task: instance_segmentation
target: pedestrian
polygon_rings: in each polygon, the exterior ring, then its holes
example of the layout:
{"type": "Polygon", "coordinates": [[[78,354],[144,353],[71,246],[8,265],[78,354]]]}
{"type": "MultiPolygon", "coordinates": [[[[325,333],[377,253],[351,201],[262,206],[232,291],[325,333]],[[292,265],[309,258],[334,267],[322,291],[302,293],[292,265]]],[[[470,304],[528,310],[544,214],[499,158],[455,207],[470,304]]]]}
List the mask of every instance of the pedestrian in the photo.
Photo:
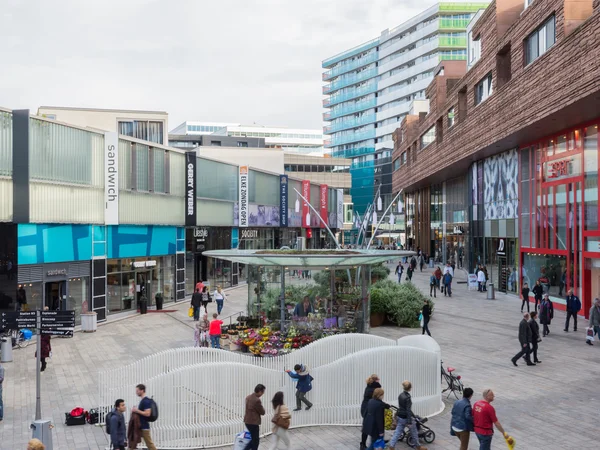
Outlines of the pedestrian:
{"type": "Polygon", "coordinates": [[[540,322],[543,326],[543,337],[547,336],[550,332],[549,327],[553,318],[554,309],[553,311],[553,305],[549,298],[548,294],[545,294],[541,303],[539,311],[540,322]]]}
{"type": "Polygon", "coordinates": [[[509,276],[508,281],[508,290],[511,292],[516,292],[517,290],[517,285],[516,287],[517,281],[517,273],[516,268],[513,268],[512,271],[509,276]]]}
{"type": "Polygon", "coordinates": [[[199,280],[196,284],[195,288],[198,292],[202,292],[205,285],[204,284],[202,280],[199,280]]]}
{"type": "Polygon", "coordinates": [[[448,296],[451,297],[452,295],[452,290],[451,285],[453,276],[452,275],[450,271],[446,271],[443,276],[444,292],[444,296],[448,296]]]}
{"type": "Polygon", "coordinates": [[[538,279],[537,281],[536,279],[536,283],[532,290],[533,294],[534,294],[535,306],[535,311],[538,311],[538,304],[541,303],[543,296],[543,287],[538,279]]]}
{"type": "Polygon", "coordinates": [[[567,270],[565,269],[561,276],[560,282],[559,285],[559,296],[562,296],[563,290],[566,285],[567,270]]]}
{"type": "Polygon", "coordinates": [[[27,310],[27,297],[26,292],[22,284],[18,289],[17,294],[17,299],[16,310],[19,311],[23,310],[27,310]]]}
{"type": "Polygon", "coordinates": [[[477,273],[478,288],[478,292],[482,292],[484,291],[485,281],[485,275],[483,271],[483,268],[480,266],[477,273]]]}
{"type": "Polygon", "coordinates": [[[397,267],[396,265],[395,274],[397,275],[398,283],[400,283],[403,272],[404,271],[402,263],[399,260],[397,267]]]}
{"type": "Polygon", "coordinates": [[[541,341],[539,329],[539,325],[536,320],[537,316],[537,312],[533,311],[530,315],[529,325],[531,329],[532,335],[532,351],[534,359],[534,363],[538,364],[542,362],[542,361],[538,359],[538,346],[541,341]]]}
{"type": "Polygon", "coordinates": [[[367,406],[366,413],[363,420],[362,434],[368,434],[371,438],[371,442],[368,448],[369,450],[374,448],[374,444],[378,439],[383,439],[385,432],[385,409],[389,409],[389,406],[383,402],[384,390],[381,388],[375,388],[372,398],[368,401],[367,406]]]}
{"type": "Polygon", "coordinates": [[[29,440],[27,448],[27,450],[45,450],[46,448],[44,444],[39,440],[39,439],[36,438],[29,440]]]}
{"type": "Polygon", "coordinates": [[[423,253],[422,253],[419,258],[420,273],[421,272],[423,271],[423,267],[425,264],[425,257],[423,253]]]}
{"type": "Polygon", "coordinates": [[[274,415],[271,421],[274,425],[272,430],[275,437],[271,450],[276,450],[280,440],[284,443],[286,449],[290,449],[290,441],[288,431],[291,421],[291,416],[288,408],[284,403],[284,393],[280,391],[276,392],[272,400],[272,405],[274,409],[274,415]]]}
{"type": "Polygon", "coordinates": [[[482,268],[482,269],[484,273],[485,280],[483,284],[483,291],[486,292],[487,292],[487,282],[489,278],[488,275],[487,267],[484,265],[482,268]]]}
{"type": "Polygon", "coordinates": [[[398,409],[396,413],[397,419],[397,426],[391,439],[388,444],[391,450],[394,448],[401,434],[404,434],[405,427],[408,426],[417,450],[427,450],[427,448],[420,446],[418,431],[412,408],[412,401],[410,393],[413,384],[409,381],[405,381],[402,383],[403,391],[398,398],[398,409]]]}
{"type": "Polygon", "coordinates": [[[577,317],[578,313],[581,309],[581,302],[578,296],[574,295],[574,291],[571,287],[568,291],[568,294],[566,298],[566,310],[567,314],[566,318],[564,331],[567,332],[569,331],[570,318],[573,317],[574,324],[573,328],[576,333],[577,329],[577,317]]]}
{"type": "MultiPolygon", "coordinates": [[[[527,283],[524,283],[521,294],[522,294],[522,298],[521,313],[523,313],[524,307],[526,304],[527,306],[527,311],[530,312],[529,303],[529,296],[530,290],[527,283]]],[[[535,309],[537,312],[537,300],[536,303],[536,309],[535,309]]]]}
{"type": "Polygon", "coordinates": [[[200,347],[209,347],[210,338],[209,334],[210,326],[210,322],[207,314],[203,314],[202,318],[199,323],[199,327],[200,335],[200,347]]]}
{"type": "Polygon", "coordinates": [[[200,309],[200,308],[202,304],[202,295],[198,289],[196,289],[192,296],[190,305],[193,309],[193,320],[195,321],[199,321],[200,309]]]}
{"type": "Polygon", "coordinates": [[[266,389],[264,385],[258,384],[255,388],[253,393],[247,396],[245,400],[245,406],[244,423],[251,436],[251,441],[246,446],[244,450],[257,450],[259,446],[260,433],[259,431],[261,423],[261,416],[265,415],[265,410],[260,399],[264,394],[266,389]]]}
{"type": "Polygon", "coordinates": [[[5,371],[4,367],[0,364],[0,422],[4,421],[3,420],[3,384],[5,376],[5,371]]]}
{"type": "Polygon", "coordinates": [[[431,315],[431,307],[429,301],[429,299],[424,299],[424,302],[421,313],[422,315],[422,335],[424,335],[426,331],[428,335],[431,336],[430,329],[429,331],[428,325],[431,315]]]}
{"type": "Polygon", "coordinates": [[[111,413],[107,414],[106,424],[107,422],[107,432],[109,432],[111,441],[111,449],[118,450],[125,450],[126,435],[126,430],[124,413],[126,410],[125,400],[121,399],[115,400],[115,405],[111,413]]]}
{"type": "Polygon", "coordinates": [[[297,303],[292,314],[293,316],[298,317],[307,317],[309,314],[314,313],[314,309],[311,303],[309,296],[304,296],[303,301],[297,303]]]}
{"type": "Polygon", "coordinates": [[[204,286],[202,289],[201,293],[202,297],[202,304],[206,313],[208,313],[207,308],[208,302],[212,302],[212,298],[208,290],[208,286],[204,286]]]}
{"type": "Polygon", "coordinates": [[[415,256],[412,256],[410,263],[411,268],[412,266],[413,273],[416,268],[417,264],[417,258],[416,260],[415,256]]]}
{"type": "MultiPolygon", "coordinates": [[[[594,330],[592,332],[592,338],[594,333],[600,338],[600,301],[599,297],[594,299],[594,304],[591,308],[589,314],[589,322],[588,327],[594,330]]],[[[586,343],[589,345],[594,345],[591,341],[586,338],[586,343]]]]}
{"type": "Polygon", "coordinates": [[[492,427],[495,426],[500,431],[505,438],[509,437],[496,417],[496,413],[494,407],[490,404],[494,401],[495,395],[491,389],[487,389],[483,391],[483,399],[476,402],[473,406],[473,412],[474,430],[480,443],[480,450],[491,450],[491,444],[494,432],[492,427]]]}
{"type": "Polygon", "coordinates": [[[219,321],[217,313],[213,313],[213,319],[210,323],[209,328],[209,332],[211,344],[211,347],[214,348],[220,349],[221,326],[224,322],[220,320],[219,321]]]}
{"type": "Polygon", "coordinates": [[[437,285],[437,280],[435,274],[435,272],[432,272],[432,274],[430,277],[429,283],[430,287],[430,296],[431,298],[433,293],[433,297],[436,297],[437,285]]]}
{"type": "Polygon", "coordinates": [[[150,431],[150,423],[148,419],[151,417],[154,404],[154,401],[146,396],[146,388],[144,384],[138,384],[136,387],[136,395],[141,398],[138,407],[133,407],[132,412],[139,416],[139,420],[142,438],[148,450],[157,450],[155,445],[153,442],[150,431]]]}
{"type": "Polygon", "coordinates": [[[217,285],[213,295],[217,304],[217,314],[220,315],[223,308],[224,302],[226,298],[226,296],[220,285],[217,285]]]}
{"type": "Polygon", "coordinates": [[[519,340],[521,347],[520,352],[515,355],[511,360],[514,366],[518,366],[516,361],[520,358],[524,356],[528,366],[533,366],[536,364],[531,362],[530,355],[531,349],[530,347],[532,339],[532,331],[530,327],[528,322],[530,318],[529,313],[524,313],[523,318],[519,326],[519,340]]]}
{"type": "Polygon", "coordinates": [[[410,266],[407,269],[407,276],[409,283],[412,279],[412,277],[414,270],[414,269],[412,265],[408,265],[410,266]]]}
{"type": "MultiPolygon", "coordinates": [[[[361,416],[363,419],[363,423],[366,416],[367,410],[367,406],[369,401],[373,396],[375,389],[382,387],[380,383],[380,379],[377,374],[373,374],[368,378],[366,380],[366,387],[363,395],[363,399],[361,405],[361,416]]],[[[366,450],[366,441],[369,434],[363,431],[362,434],[360,446],[360,450],[366,450]]]]}
{"type": "Polygon", "coordinates": [[[298,380],[296,386],[296,408],[292,411],[300,411],[303,402],[306,406],[305,410],[307,411],[311,409],[313,405],[310,401],[306,399],[306,395],[312,388],[312,382],[314,379],[310,374],[307,367],[302,364],[296,364],[294,367],[294,372],[286,369],[286,373],[292,378],[298,380]]]}
{"type": "MultiPolygon", "coordinates": [[[[51,335],[42,334],[40,338],[41,344],[40,342],[41,348],[41,366],[40,371],[42,372],[46,370],[47,364],[46,359],[51,357],[52,352],[51,341],[51,335]]],[[[34,356],[37,357],[37,350],[34,356]]]]}
{"type": "Polygon", "coordinates": [[[464,389],[462,399],[454,403],[452,410],[451,425],[451,434],[457,436],[460,442],[460,450],[467,450],[469,445],[470,434],[474,429],[471,399],[474,391],[469,387],[464,389]]]}
{"type": "Polygon", "coordinates": [[[438,289],[441,289],[441,285],[442,271],[440,267],[438,265],[434,273],[437,281],[437,285],[438,289]]]}

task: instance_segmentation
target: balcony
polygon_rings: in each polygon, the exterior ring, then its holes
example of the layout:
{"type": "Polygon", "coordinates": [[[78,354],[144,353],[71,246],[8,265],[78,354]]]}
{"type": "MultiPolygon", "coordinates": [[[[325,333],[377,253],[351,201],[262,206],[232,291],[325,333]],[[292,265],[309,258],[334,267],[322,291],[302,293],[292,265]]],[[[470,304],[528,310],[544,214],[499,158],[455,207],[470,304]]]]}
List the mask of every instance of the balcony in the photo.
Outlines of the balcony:
{"type": "Polygon", "coordinates": [[[449,37],[439,36],[439,47],[446,48],[467,48],[467,37],[449,37]]]}
{"type": "Polygon", "coordinates": [[[372,154],[376,151],[373,147],[358,147],[360,148],[355,148],[343,150],[336,150],[331,152],[331,156],[335,158],[355,158],[361,156],[372,154]]]}
{"type": "Polygon", "coordinates": [[[324,113],[323,114],[323,121],[329,121],[331,120],[331,116],[330,112],[326,112],[324,113]]]}
{"type": "Polygon", "coordinates": [[[375,39],[359,45],[351,49],[342,52],[334,56],[324,60],[322,63],[322,68],[327,68],[340,61],[348,58],[352,56],[368,50],[375,47],[379,44],[379,38],[375,38],[375,39]]]}
{"type": "Polygon", "coordinates": [[[368,79],[377,76],[377,67],[372,67],[372,68],[364,70],[359,73],[349,74],[338,78],[329,85],[324,87],[329,89],[328,92],[332,92],[340,89],[344,87],[349,86],[368,79]]]}
{"type": "Polygon", "coordinates": [[[329,107],[340,103],[358,98],[377,91],[377,84],[375,80],[372,80],[365,85],[353,89],[351,88],[343,92],[339,91],[329,97],[329,107]]]}
{"type": "Polygon", "coordinates": [[[449,60],[453,60],[451,61],[458,60],[466,60],[467,58],[466,54],[450,55],[439,54],[439,59],[440,61],[449,60]]]}
{"type": "Polygon", "coordinates": [[[373,111],[373,113],[365,114],[358,118],[351,118],[332,124],[329,126],[324,127],[324,134],[330,134],[339,131],[356,127],[361,126],[375,122],[376,115],[373,111]]]}
{"type": "Polygon", "coordinates": [[[371,129],[364,131],[344,134],[340,134],[333,136],[330,142],[329,146],[335,146],[342,145],[354,142],[358,142],[376,138],[375,137],[375,129],[371,129]]]}
{"type": "Polygon", "coordinates": [[[379,54],[379,59],[382,60],[383,58],[388,56],[430,35],[437,32],[439,28],[437,19],[429,24],[406,36],[396,41],[384,48],[380,49],[379,54]]]}
{"type": "Polygon", "coordinates": [[[369,160],[365,161],[353,161],[351,165],[351,170],[356,169],[368,167],[374,167],[375,165],[375,161],[373,160],[369,160]]]}
{"type": "Polygon", "coordinates": [[[338,106],[332,109],[329,114],[329,119],[324,120],[330,120],[347,115],[366,110],[371,108],[375,108],[378,100],[374,97],[358,102],[350,103],[338,106]]]}
{"type": "Polygon", "coordinates": [[[475,12],[481,9],[486,9],[489,5],[489,3],[439,3],[439,11],[465,12],[475,12]]]}
{"type": "Polygon", "coordinates": [[[465,30],[471,19],[454,19],[441,17],[439,21],[439,30],[465,30]]]}
{"type": "Polygon", "coordinates": [[[326,81],[344,73],[349,72],[358,68],[364,66],[373,62],[377,61],[378,57],[378,53],[375,51],[363,57],[352,60],[345,64],[341,64],[324,73],[323,74],[323,80],[326,81]]]}
{"type": "MultiPolygon", "coordinates": [[[[433,80],[433,76],[429,76],[417,80],[409,84],[407,84],[396,90],[392,92],[382,95],[377,98],[377,102],[378,106],[386,104],[395,100],[403,98],[410,94],[426,89],[433,80]]],[[[435,63],[437,64],[437,58],[432,58],[435,63]]]]}

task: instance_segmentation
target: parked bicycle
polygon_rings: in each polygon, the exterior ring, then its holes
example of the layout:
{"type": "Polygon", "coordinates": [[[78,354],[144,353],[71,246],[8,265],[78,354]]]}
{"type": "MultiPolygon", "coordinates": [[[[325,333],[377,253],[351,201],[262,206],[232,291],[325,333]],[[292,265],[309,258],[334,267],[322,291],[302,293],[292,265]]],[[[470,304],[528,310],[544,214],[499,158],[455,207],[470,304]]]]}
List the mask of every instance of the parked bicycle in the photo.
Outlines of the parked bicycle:
{"type": "Polygon", "coordinates": [[[448,392],[447,399],[450,395],[454,394],[457,399],[461,398],[463,391],[464,387],[460,375],[455,375],[454,373],[456,369],[452,367],[448,367],[446,371],[443,365],[443,361],[442,360],[441,368],[441,372],[442,382],[446,382],[447,387],[441,392],[444,393],[448,392]]]}
{"type": "Polygon", "coordinates": [[[24,348],[28,346],[32,342],[33,332],[28,329],[21,329],[19,330],[6,330],[1,336],[12,340],[12,349],[24,348]]]}

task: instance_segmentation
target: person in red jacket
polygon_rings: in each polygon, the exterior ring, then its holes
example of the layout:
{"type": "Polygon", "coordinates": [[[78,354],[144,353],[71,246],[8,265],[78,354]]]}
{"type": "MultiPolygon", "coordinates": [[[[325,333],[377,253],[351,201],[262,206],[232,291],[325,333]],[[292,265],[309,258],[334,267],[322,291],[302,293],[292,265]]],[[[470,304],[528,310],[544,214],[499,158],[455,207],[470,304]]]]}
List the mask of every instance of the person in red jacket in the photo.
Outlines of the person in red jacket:
{"type": "Polygon", "coordinates": [[[478,401],[474,404],[472,409],[474,425],[474,430],[480,443],[480,450],[490,450],[492,439],[494,432],[493,427],[495,426],[503,435],[506,439],[508,435],[503,428],[496,416],[495,408],[491,404],[496,396],[491,389],[487,389],[483,391],[483,399],[478,401]]]}
{"type": "Polygon", "coordinates": [[[219,314],[215,313],[213,315],[213,319],[210,323],[209,332],[211,343],[212,348],[216,348],[219,349],[220,347],[221,326],[223,323],[223,321],[217,319],[218,315],[219,314]]]}

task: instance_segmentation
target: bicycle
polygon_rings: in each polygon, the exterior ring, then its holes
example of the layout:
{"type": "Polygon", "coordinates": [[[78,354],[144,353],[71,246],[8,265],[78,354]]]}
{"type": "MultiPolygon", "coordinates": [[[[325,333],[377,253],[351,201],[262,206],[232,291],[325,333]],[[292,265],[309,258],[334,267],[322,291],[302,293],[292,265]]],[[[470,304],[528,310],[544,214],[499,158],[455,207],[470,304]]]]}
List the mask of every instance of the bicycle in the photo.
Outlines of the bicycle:
{"type": "Polygon", "coordinates": [[[28,329],[21,329],[19,330],[6,330],[2,335],[3,338],[11,339],[13,349],[24,348],[28,346],[32,341],[33,332],[28,329]]]}
{"type": "Polygon", "coordinates": [[[441,372],[442,380],[446,382],[447,387],[442,391],[442,394],[448,392],[447,399],[450,395],[454,394],[457,400],[459,399],[458,393],[462,394],[464,388],[463,384],[461,380],[461,376],[459,374],[458,376],[453,373],[456,369],[452,367],[448,367],[447,371],[445,370],[442,360],[441,365],[441,372]]]}

